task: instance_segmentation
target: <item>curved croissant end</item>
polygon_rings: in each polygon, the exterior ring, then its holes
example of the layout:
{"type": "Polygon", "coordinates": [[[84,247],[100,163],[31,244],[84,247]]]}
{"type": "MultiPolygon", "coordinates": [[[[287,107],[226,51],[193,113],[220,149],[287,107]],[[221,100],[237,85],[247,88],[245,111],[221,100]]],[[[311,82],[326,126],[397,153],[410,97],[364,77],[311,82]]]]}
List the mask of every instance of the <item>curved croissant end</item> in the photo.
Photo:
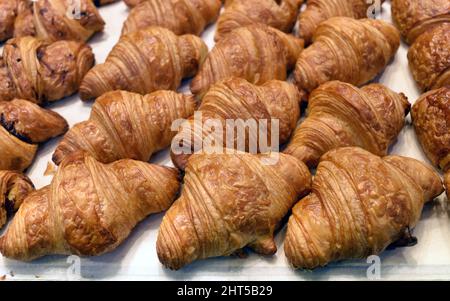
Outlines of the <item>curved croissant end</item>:
{"type": "Polygon", "coordinates": [[[2,9],[5,16],[4,22],[0,21],[0,39],[5,40],[12,37],[34,36],[40,39],[46,40],[50,42],[60,40],[67,40],[86,41],[95,33],[103,30],[105,24],[97,9],[93,4],[91,0],[79,0],[79,15],[72,17],[66,13],[70,8],[70,1],[62,0],[41,0],[37,1],[21,0],[9,0],[0,2],[0,9],[2,9]],[[8,4],[3,3],[8,1],[8,4]]]}
{"type": "Polygon", "coordinates": [[[94,104],[89,120],[77,124],[66,134],[57,147],[52,159],[56,164],[60,164],[64,158],[77,152],[84,151],[103,163],[107,163],[126,158],[139,160],[147,162],[152,154],[169,146],[176,132],[172,131],[172,123],[180,119],[185,119],[194,114],[196,103],[194,97],[169,91],[159,91],[143,96],[138,94],[122,91],[113,91],[105,94],[98,98],[94,104]]]}
{"type": "Polygon", "coordinates": [[[206,45],[199,37],[192,35],[177,36],[169,30],[159,27],[151,27],[122,36],[118,43],[109,54],[105,62],[94,67],[84,78],[80,87],[80,96],[84,101],[96,98],[107,92],[117,90],[123,90],[141,94],[145,94],[160,90],[176,90],[181,83],[182,79],[193,76],[197,71],[198,67],[207,55],[208,49],[206,45]]]}
{"type": "Polygon", "coordinates": [[[253,132],[264,126],[267,130],[267,146],[275,147],[272,143],[283,144],[288,141],[300,117],[300,108],[299,104],[301,97],[295,85],[282,81],[269,81],[261,86],[256,86],[243,79],[237,78],[229,78],[214,85],[204,97],[197,113],[201,113],[201,121],[195,115],[180,125],[180,130],[173,140],[171,154],[174,165],[180,169],[184,170],[188,159],[195,149],[196,144],[204,146],[205,141],[215,140],[218,144],[243,151],[247,151],[255,145],[250,145],[251,138],[258,138],[257,149],[253,147],[252,152],[261,151],[261,142],[263,138],[253,132]],[[243,120],[249,127],[244,137],[240,136],[246,129],[239,129],[238,124],[234,124],[237,132],[233,138],[227,131],[228,120],[243,120]],[[223,131],[219,133],[216,127],[209,127],[208,122],[214,121],[220,121],[223,131]],[[272,130],[275,130],[279,140],[272,142],[272,130]],[[181,147],[183,151],[174,152],[174,147],[181,147]],[[241,141],[237,141],[239,136],[245,139],[245,146],[241,141]],[[229,137],[233,139],[233,146],[228,143],[229,137]],[[253,121],[256,128],[250,129],[253,121]],[[267,122],[265,126],[260,122],[267,122]],[[223,139],[225,133],[227,140],[223,139]],[[199,122],[202,129],[198,128],[199,122]]]}
{"type": "Polygon", "coordinates": [[[303,41],[278,30],[261,24],[238,28],[217,43],[214,48],[208,55],[205,61],[202,65],[197,75],[193,80],[191,84],[191,91],[201,99],[212,85],[221,80],[231,77],[238,77],[243,78],[251,83],[259,85],[273,79],[284,80],[287,78],[287,72],[294,66],[299,54],[303,49],[303,41]]]}
{"type": "Polygon", "coordinates": [[[347,146],[359,146],[379,156],[385,156],[390,145],[396,138],[404,126],[406,117],[410,109],[410,104],[403,94],[399,94],[380,84],[371,84],[360,89],[349,84],[335,81],[323,84],[312,92],[309,99],[308,116],[300,125],[295,132],[288,146],[284,152],[291,155],[304,162],[310,167],[316,167],[321,156],[332,149],[347,146]]]}
{"type": "Polygon", "coordinates": [[[404,236],[406,231],[415,227],[420,218],[424,203],[441,194],[443,189],[440,177],[433,169],[414,159],[393,156],[381,158],[359,148],[341,148],[330,151],[322,157],[312,187],[312,193],[297,204],[293,209],[293,213],[289,220],[285,243],[285,253],[290,263],[296,268],[313,269],[335,261],[354,258],[365,258],[370,255],[382,252],[386,247],[404,236]]]}
{"type": "Polygon", "coordinates": [[[306,166],[301,162],[290,156],[282,154],[262,155],[254,155],[246,153],[216,154],[211,155],[195,154],[189,160],[184,181],[185,185],[181,195],[164,217],[159,232],[157,242],[157,253],[162,264],[171,269],[179,269],[195,260],[218,256],[228,256],[247,246],[259,253],[269,255],[275,253],[277,248],[273,239],[274,231],[296,201],[310,189],[311,176],[306,166]]]}
{"type": "Polygon", "coordinates": [[[441,87],[450,86],[450,53],[449,49],[450,41],[450,21],[447,23],[443,23],[424,33],[415,40],[408,52],[409,65],[413,75],[419,86],[423,90],[437,89],[441,87]]]}
{"type": "Polygon", "coordinates": [[[310,93],[321,84],[333,80],[337,80],[360,86],[375,78],[386,66],[396,53],[400,44],[400,36],[395,27],[381,20],[364,19],[358,20],[345,17],[334,17],[322,23],[315,32],[313,44],[301,53],[295,69],[295,81],[300,89],[310,93]]]}
{"type": "Polygon", "coordinates": [[[419,140],[420,141],[425,153],[432,163],[440,168],[444,171],[450,170],[450,87],[445,87],[440,89],[434,90],[424,94],[420,97],[414,105],[411,113],[415,130],[419,140]]]}
{"type": "Polygon", "coordinates": [[[68,125],[65,119],[56,113],[42,108],[28,101],[16,99],[9,102],[0,101],[0,170],[15,170],[22,171],[30,166],[37,150],[38,144],[60,135],[67,131],[68,125]]]}
{"type": "Polygon", "coordinates": [[[134,227],[148,215],[169,209],[179,190],[178,172],[174,169],[131,160],[121,160],[108,165],[101,164],[89,156],[76,155],[63,162],[50,185],[31,194],[26,198],[4,235],[0,239],[0,252],[6,257],[24,261],[32,260],[49,254],[74,254],[86,256],[95,256],[111,251],[124,241],[134,227]]]}
{"type": "Polygon", "coordinates": [[[60,41],[52,43],[47,43],[32,37],[24,37],[9,40],[4,47],[3,56],[0,60],[0,99],[5,100],[11,100],[15,98],[20,98],[32,101],[36,103],[52,102],[71,95],[77,91],[82,78],[94,64],[94,56],[90,47],[83,43],[72,41],[60,41]]]}
{"type": "Polygon", "coordinates": [[[0,229],[4,226],[7,220],[7,216],[18,210],[18,209],[27,195],[34,190],[34,186],[29,178],[21,173],[13,171],[0,171],[0,229]]]}
{"type": "Polygon", "coordinates": [[[408,44],[412,43],[421,35],[427,31],[441,24],[450,22],[450,2],[447,0],[417,0],[413,1],[407,0],[392,0],[391,3],[392,17],[402,34],[408,44]]]}
{"type": "Polygon", "coordinates": [[[291,32],[296,20],[298,12],[303,0],[283,0],[279,1],[269,0],[229,0],[225,2],[225,11],[221,15],[217,24],[217,31],[215,36],[215,40],[218,41],[237,28],[259,23],[267,25],[285,32],[291,32]]]}
{"type": "Polygon", "coordinates": [[[150,0],[123,0],[128,7],[132,8],[140,4],[141,3],[148,1],[150,0]]]}
{"type": "Polygon", "coordinates": [[[214,22],[218,17],[222,4],[220,0],[184,0],[178,1],[156,0],[148,0],[136,5],[130,12],[125,22],[122,30],[122,34],[126,34],[140,30],[150,26],[158,26],[169,29],[178,35],[190,34],[201,35],[206,26],[214,22]]]}
{"type": "Polygon", "coordinates": [[[305,40],[306,45],[310,43],[316,30],[321,23],[333,17],[339,17],[339,16],[357,19],[367,18],[368,10],[374,3],[364,0],[308,0],[306,9],[299,14],[299,37],[305,40]]]}
{"type": "Polygon", "coordinates": [[[447,198],[450,199],[450,170],[445,174],[444,183],[445,181],[445,186],[447,194],[447,198]]]}

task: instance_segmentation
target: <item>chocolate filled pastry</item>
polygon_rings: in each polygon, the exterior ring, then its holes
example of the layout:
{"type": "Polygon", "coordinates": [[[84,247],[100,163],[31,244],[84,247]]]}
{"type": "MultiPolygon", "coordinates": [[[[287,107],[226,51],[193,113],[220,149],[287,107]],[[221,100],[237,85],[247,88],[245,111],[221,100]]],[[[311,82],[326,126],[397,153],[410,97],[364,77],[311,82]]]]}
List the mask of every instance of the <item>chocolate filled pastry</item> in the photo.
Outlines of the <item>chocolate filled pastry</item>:
{"type": "Polygon", "coordinates": [[[25,100],[16,99],[10,102],[0,101],[0,170],[13,170],[22,171],[30,166],[35,156],[39,144],[66,132],[68,128],[68,125],[64,118],[54,112],[42,108],[37,105],[25,100]]]}
{"type": "Polygon", "coordinates": [[[295,268],[312,269],[340,260],[366,258],[371,255],[379,254],[391,244],[400,240],[413,240],[410,233],[419,221],[425,203],[440,195],[444,191],[441,179],[432,167],[414,159],[397,156],[379,157],[359,148],[346,147],[332,150],[322,157],[313,181],[311,194],[302,199],[293,209],[288,224],[284,248],[288,260],[295,268]]]}

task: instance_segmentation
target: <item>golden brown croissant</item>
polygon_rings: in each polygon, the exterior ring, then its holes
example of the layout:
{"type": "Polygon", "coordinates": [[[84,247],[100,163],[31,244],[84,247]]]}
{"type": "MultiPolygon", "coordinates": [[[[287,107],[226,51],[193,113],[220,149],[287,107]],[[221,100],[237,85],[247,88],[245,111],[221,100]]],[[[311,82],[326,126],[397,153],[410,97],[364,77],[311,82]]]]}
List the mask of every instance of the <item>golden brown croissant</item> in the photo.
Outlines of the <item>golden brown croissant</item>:
{"type": "Polygon", "coordinates": [[[157,241],[157,251],[159,259],[167,268],[178,269],[196,260],[210,257],[231,255],[247,246],[259,253],[267,255],[274,254],[277,249],[273,238],[274,232],[290,209],[300,197],[309,191],[311,183],[311,176],[306,166],[301,162],[290,156],[282,154],[270,164],[264,163],[266,159],[271,161],[275,159],[267,155],[239,154],[216,154],[212,155],[196,154],[189,159],[184,182],[185,184],[181,195],[163,218],[157,241]]]}
{"type": "Polygon", "coordinates": [[[334,17],[322,23],[315,32],[313,44],[300,54],[295,71],[295,80],[300,89],[310,92],[323,83],[333,80],[337,80],[360,86],[375,78],[386,66],[396,53],[400,44],[400,36],[395,27],[381,20],[365,19],[357,20],[345,17],[334,17]]]}
{"type": "Polygon", "coordinates": [[[64,137],[57,147],[52,159],[57,165],[67,156],[80,151],[84,151],[103,163],[108,163],[125,158],[148,161],[152,154],[169,146],[173,137],[176,133],[171,131],[172,123],[179,119],[189,118],[194,112],[196,105],[194,97],[175,93],[171,91],[159,91],[145,96],[123,91],[114,91],[105,94],[97,99],[93,107],[89,120],[75,125],[64,137]]]}
{"type": "Polygon", "coordinates": [[[450,22],[440,24],[418,37],[409,50],[408,55],[409,65],[413,75],[422,90],[438,89],[439,87],[450,86],[450,22]]]}
{"type": "Polygon", "coordinates": [[[0,229],[4,226],[7,220],[7,216],[18,210],[18,209],[27,195],[35,189],[30,179],[21,173],[13,171],[0,171],[0,229]]]}
{"type": "Polygon", "coordinates": [[[260,85],[272,79],[285,80],[287,77],[287,72],[294,67],[296,61],[300,53],[303,49],[303,41],[273,28],[260,24],[255,24],[237,29],[218,42],[208,56],[191,84],[191,92],[201,98],[209,89],[214,83],[232,76],[243,78],[254,84],[260,85]]]}
{"type": "Polygon", "coordinates": [[[136,6],[141,3],[148,1],[149,0],[123,0],[127,6],[131,7],[131,8],[136,6]]]}
{"type": "Polygon", "coordinates": [[[409,113],[410,105],[406,97],[402,94],[398,94],[383,85],[377,84],[368,85],[360,89],[349,84],[336,81],[332,81],[322,85],[311,93],[309,101],[308,116],[300,125],[295,132],[285,152],[301,160],[311,167],[317,166],[320,157],[331,149],[347,146],[359,146],[379,156],[385,156],[390,145],[396,138],[405,124],[405,116],[409,113]]]}
{"type": "Polygon", "coordinates": [[[3,52],[3,57],[0,58],[0,100],[11,100],[15,98],[26,99],[41,104],[45,102],[52,102],[71,95],[77,91],[82,78],[94,64],[94,56],[90,47],[83,43],[72,41],[60,41],[52,43],[47,43],[32,37],[23,37],[9,40],[4,47],[3,52]]]}
{"type": "Polygon", "coordinates": [[[122,90],[144,94],[150,93],[159,90],[176,90],[181,83],[182,79],[195,75],[199,66],[209,52],[207,46],[199,37],[192,35],[177,36],[169,30],[159,27],[149,27],[149,28],[122,36],[120,40],[109,54],[105,63],[95,66],[84,78],[80,87],[80,95],[83,100],[96,98],[109,91],[122,90]]]}
{"type": "Polygon", "coordinates": [[[18,99],[8,102],[0,101],[0,170],[15,170],[22,171],[29,167],[34,157],[37,150],[38,144],[60,135],[67,131],[68,125],[64,118],[54,112],[42,108],[28,101],[18,99]]]}
{"type": "Polygon", "coordinates": [[[450,170],[450,87],[445,87],[440,89],[434,90],[424,94],[420,97],[414,105],[411,113],[415,130],[418,137],[421,143],[425,153],[432,163],[440,168],[444,171],[450,170]]]}
{"type": "Polygon", "coordinates": [[[207,140],[217,147],[216,143],[225,147],[238,149],[242,151],[249,151],[256,152],[261,150],[261,145],[257,145],[263,138],[258,136],[265,133],[268,137],[263,140],[268,142],[267,147],[274,147],[273,143],[281,144],[287,142],[295,128],[300,115],[300,108],[299,104],[301,97],[295,86],[289,83],[275,80],[267,82],[261,86],[255,86],[243,79],[237,78],[229,78],[214,85],[205,96],[196,114],[201,113],[201,117],[194,116],[180,125],[180,130],[172,142],[172,149],[171,156],[175,166],[184,169],[191,154],[195,152],[196,145],[208,149],[207,140]],[[249,124],[248,132],[246,131],[243,138],[246,144],[239,145],[239,135],[235,131],[240,131],[237,124],[231,137],[232,141],[228,142],[229,134],[227,127],[230,120],[234,121],[241,120],[249,124]],[[223,130],[219,133],[215,127],[208,127],[207,123],[218,120],[223,130]],[[277,131],[279,140],[272,142],[272,130],[277,131]],[[267,132],[255,132],[262,128],[267,129],[267,132]],[[267,125],[261,127],[260,121],[264,121],[267,125]],[[250,145],[250,141],[256,138],[257,142],[253,141],[254,145],[250,145]],[[278,122],[278,127],[272,125],[273,121],[278,122]],[[174,151],[174,147],[180,147],[179,151],[174,151]],[[254,120],[254,128],[250,125],[254,120]]]}
{"type": "Polygon", "coordinates": [[[299,36],[305,40],[305,43],[310,43],[313,36],[320,23],[330,18],[340,16],[358,19],[367,18],[369,9],[373,4],[373,2],[365,0],[308,0],[306,9],[299,14],[299,36]]]}
{"type": "Polygon", "coordinates": [[[291,32],[296,20],[298,12],[303,0],[227,0],[225,3],[225,11],[221,15],[217,24],[217,31],[215,37],[216,42],[221,39],[226,35],[235,29],[241,27],[257,23],[265,24],[285,32],[291,32]]]}
{"type": "Polygon", "coordinates": [[[124,241],[135,226],[148,215],[169,209],[179,190],[178,172],[174,169],[131,160],[123,160],[105,165],[88,156],[78,155],[63,162],[57,172],[50,185],[31,194],[27,197],[13,219],[4,236],[0,238],[0,252],[6,257],[26,261],[52,254],[74,254],[86,256],[98,255],[111,251],[124,241]]]}
{"type": "Polygon", "coordinates": [[[221,4],[221,0],[148,0],[139,4],[131,10],[122,30],[122,34],[127,34],[151,26],[158,26],[166,28],[178,35],[189,34],[201,35],[206,26],[214,22],[217,18],[220,12],[221,4]]]}
{"type": "Polygon", "coordinates": [[[412,44],[415,40],[415,39],[425,32],[442,23],[446,23],[450,22],[450,1],[446,0],[392,0],[391,3],[392,15],[394,20],[401,32],[407,43],[412,44]]]}
{"type": "Polygon", "coordinates": [[[91,0],[79,0],[79,6],[75,6],[75,1],[71,0],[0,0],[0,9],[5,10],[1,13],[8,16],[0,21],[0,36],[1,40],[5,40],[13,36],[20,37],[29,35],[50,41],[67,40],[86,41],[95,33],[103,30],[104,26],[104,22],[95,6],[91,0]]]}
{"type": "Polygon", "coordinates": [[[335,261],[354,258],[365,258],[370,255],[378,254],[391,244],[406,236],[419,220],[424,203],[443,193],[442,183],[438,174],[430,167],[414,159],[395,156],[381,158],[359,148],[340,148],[331,151],[323,156],[317,170],[312,186],[312,193],[299,202],[293,209],[293,213],[289,220],[284,248],[289,262],[296,268],[313,269],[335,261]]]}

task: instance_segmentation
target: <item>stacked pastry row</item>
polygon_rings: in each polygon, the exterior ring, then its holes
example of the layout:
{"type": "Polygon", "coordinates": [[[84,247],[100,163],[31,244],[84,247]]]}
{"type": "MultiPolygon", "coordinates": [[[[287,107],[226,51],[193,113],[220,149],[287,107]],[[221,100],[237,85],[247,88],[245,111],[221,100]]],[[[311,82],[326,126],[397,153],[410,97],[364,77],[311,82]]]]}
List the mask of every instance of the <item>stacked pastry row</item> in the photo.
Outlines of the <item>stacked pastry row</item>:
{"type": "MultiPolygon", "coordinates": [[[[240,27],[224,34],[210,53],[200,39],[192,35],[176,35],[167,29],[153,26],[124,35],[104,63],[93,68],[81,82],[80,93],[83,99],[97,98],[90,119],[71,128],[57,148],[53,158],[60,166],[50,186],[24,196],[33,188],[27,180],[15,172],[6,172],[4,208],[12,211],[22,205],[0,242],[0,250],[4,256],[28,261],[49,254],[99,255],[115,248],[127,237],[134,226],[149,214],[170,208],[163,220],[157,242],[158,257],[165,266],[177,269],[197,259],[233,254],[248,246],[262,254],[272,254],[277,250],[272,236],[285,215],[293,208],[285,243],[286,256],[295,267],[312,268],[346,258],[359,258],[382,251],[390,244],[404,237],[411,239],[410,230],[417,224],[424,203],[441,194],[443,189],[440,177],[427,165],[412,159],[386,155],[389,147],[403,127],[410,106],[405,97],[381,85],[373,84],[359,88],[380,73],[396,53],[400,37],[395,28],[382,21],[341,17],[324,21],[316,28],[312,44],[303,52],[303,41],[262,23],[240,27]],[[195,110],[202,112],[202,118],[276,120],[280,122],[280,144],[290,141],[285,154],[258,155],[242,153],[234,154],[171,154],[175,165],[185,171],[184,185],[179,197],[180,182],[177,170],[144,163],[153,153],[170,145],[172,141],[190,146],[210,133],[197,136],[186,127],[181,127],[178,133],[171,132],[172,121],[183,118],[190,124],[195,110]],[[179,86],[182,78],[194,76],[191,87],[195,97],[170,92],[179,86]],[[295,129],[300,114],[299,101],[308,100],[308,117],[295,129]],[[295,84],[284,83],[288,71],[295,67],[295,84]],[[306,164],[318,168],[313,180],[306,164]]],[[[440,100],[443,104],[442,114],[430,119],[426,112],[435,110],[435,96],[425,97],[415,119],[416,128],[427,127],[419,137],[439,159],[448,148],[448,95],[444,87],[440,100]],[[443,140],[431,141],[435,137],[429,128],[444,131],[443,140]]],[[[240,1],[229,1],[224,14],[240,1]]],[[[287,6],[295,1],[280,1],[287,6]]],[[[9,67],[7,75],[15,72],[9,67]]],[[[18,138],[12,130],[7,133],[18,138]]]]}

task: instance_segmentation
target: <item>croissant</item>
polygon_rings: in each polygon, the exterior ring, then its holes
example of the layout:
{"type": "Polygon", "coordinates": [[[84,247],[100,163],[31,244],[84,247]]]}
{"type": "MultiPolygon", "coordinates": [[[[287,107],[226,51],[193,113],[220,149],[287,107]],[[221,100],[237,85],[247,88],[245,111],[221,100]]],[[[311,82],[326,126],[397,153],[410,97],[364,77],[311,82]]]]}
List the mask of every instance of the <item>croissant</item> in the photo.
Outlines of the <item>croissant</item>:
{"type": "Polygon", "coordinates": [[[193,97],[169,91],[159,91],[145,96],[123,91],[113,91],[103,95],[94,103],[89,120],[77,124],[66,134],[57,147],[52,160],[59,165],[65,157],[80,151],[86,152],[103,163],[109,163],[120,159],[129,158],[148,162],[152,154],[169,146],[175,133],[171,131],[172,123],[178,119],[187,118],[193,115],[196,104],[193,97]]]}
{"type": "Polygon", "coordinates": [[[409,63],[413,76],[422,90],[438,89],[439,87],[450,86],[450,53],[449,49],[450,41],[450,22],[448,23],[443,23],[424,33],[418,37],[409,50],[408,55],[409,63]]]}
{"type": "Polygon", "coordinates": [[[7,216],[18,210],[18,209],[27,195],[35,189],[30,179],[21,173],[13,171],[0,171],[0,229],[5,225],[7,220],[7,216]]]}
{"type": "Polygon", "coordinates": [[[148,215],[168,209],[174,200],[179,189],[178,172],[174,169],[131,160],[121,160],[108,165],[100,163],[91,157],[83,155],[76,155],[63,162],[57,172],[50,185],[30,194],[24,201],[5,233],[0,239],[0,252],[6,257],[24,261],[29,261],[49,254],[73,254],[85,256],[95,256],[111,251],[123,242],[135,226],[148,215]]]}
{"type": "Polygon", "coordinates": [[[299,104],[301,97],[295,86],[289,83],[275,80],[267,82],[261,86],[255,86],[243,79],[237,78],[229,78],[218,83],[209,90],[203,99],[197,113],[201,113],[200,119],[195,115],[181,125],[178,133],[172,141],[171,156],[175,166],[180,169],[184,169],[191,154],[195,152],[195,147],[207,148],[207,139],[216,142],[211,144],[236,148],[242,151],[258,151],[259,149],[252,150],[250,143],[256,135],[259,143],[263,138],[258,135],[267,135],[267,141],[272,143],[272,129],[276,129],[279,140],[275,143],[283,143],[287,142],[295,128],[300,115],[300,108],[299,104]],[[237,123],[233,129],[232,144],[228,143],[229,134],[227,121],[234,121],[241,120],[249,124],[248,132],[244,132],[245,145],[239,145],[239,134],[234,133],[240,130],[237,123]],[[211,128],[206,125],[213,121],[219,121],[223,131],[217,131],[216,127],[211,128]],[[271,126],[273,121],[277,121],[279,126],[275,128],[271,126]],[[250,121],[255,121],[255,128],[252,129],[250,121]],[[261,126],[260,121],[267,122],[267,126],[261,126]],[[262,128],[267,129],[266,133],[258,131],[262,128]],[[179,151],[175,152],[175,147],[180,147],[179,151]],[[258,130],[256,134],[251,130],[258,130]]]}
{"type": "Polygon", "coordinates": [[[266,255],[274,254],[277,249],[273,238],[275,230],[299,197],[308,193],[311,183],[311,176],[306,166],[301,162],[290,156],[282,154],[264,155],[256,155],[245,153],[235,154],[196,154],[189,159],[181,195],[164,217],[157,237],[157,254],[162,264],[171,269],[178,269],[196,260],[210,257],[230,255],[248,246],[258,253],[266,255]],[[267,164],[266,159],[274,162],[267,164]]]}
{"type": "Polygon", "coordinates": [[[26,99],[39,104],[46,102],[52,102],[71,95],[77,91],[82,78],[94,64],[94,56],[90,47],[83,43],[72,41],[61,41],[50,43],[30,37],[10,39],[3,48],[3,57],[0,57],[0,100],[11,100],[15,98],[26,99]]]}
{"type": "Polygon", "coordinates": [[[446,0],[391,0],[391,7],[393,19],[399,28],[403,36],[408,44],[413,43],[420,35],[438,25],[442,23],[446,23],[450,22],[450,1],[446,0]]]}
{"type": "Polygon", "coordinates": [[[445,180],[444,178],[445,184],[445,186],[447,194],[447,197],[450,201],[450,171],[448,171],[445,175],[445,180]]]}
{"type": "Polygon", "coordinates": [[[365,19],[357,20],[345,17],[334,17],[322,23],[315,32],[313,44],[300,54],[295,70],[295,80],[300,89],[310,92],[323,83],[333,80],[337,80],[360,86],[375,78],[386,66],[396,53],[400,44],[400,36],[395,27],[381,20],[365,19]]]}
{"type": "Polygon", "coordinates": [[[410,231],[419,222],[424,203],[441,194],[443,189],[440,177],[432,168],[414,159],[395,156],[381,158],[359,148],[342,148],[332,150],[323,156],[317,170],[312,186],[312,193],[299,202],[293,209],[293,213],[289,220],[284,247],[287,258],[295,268],[312,269],[325,265],[331,262],[345,259],[362,258],[381,253],[388,245],[402,238],[406,238],[410,231]]]}
{"type": "Polygon", "coordinates": [[[296,20],[298,12],[303,0],[227,0],[225,3],[225,11],[220,17],[217,24],[217,31],[214,39],[217,41],[223,38],[223,37],[237,28],[257,23],[265,24],[285,32],[291,32],[296,20]]]}
{"type": "Polygon", "coordinates": [[[148,0],[139,4],[131,10],[122,30],[122,34],[127,34],[151,26],[160,26],[169,29],[178,35],[189,34],[201,35],[206,26],[214,22],[217,18],[222,4],[220,0],[148,0]]]}
{"type": "Polygon", "coordinates": [[[122,90],[144,94],[150,93],[159,90],[176,90],[181,83],[182,79],[195,75],[200,64],[209,52],[207,46],[200,38],[193,35],[177,36],[169,30],[159,27],[149,27],[149,28],[123,36],[108,56],[105,63],[96,66],[86,74],[80,86],[80,97],[84,100],[94,99],[109,91],[122,90]]]}
{"type": "Polygon", "coordinates": [[[243,78],[254,84],[260,85],[272,79],[285,80],[287,77],[287,72],[294,67],[296,61],[300,53],[303,49],[303,41],[292,36],[265,25],[258,24],[239,28],[235,30],[217,43],[200,68],[198,73],[191,83],[191,92],[201,98],[205,94],[214,83],[232,76],[243,78]]]}
{"type": "Polygon", "coordinates": [[[123,0],[127,6],[132,8],[138,5],[139,4],[150,0],[123,0]]]}
{"type": "Polygon", "coordinates": [[[444,87],[439,89],[431,91],[422,95],[414,105],[411,113],[415,130],[416,133],[427,157],[431,160],[433,164],[445,171],[450,171],[450,87],[444,87]]]}
{"type": "Polygon", "coordinates": [[[314,34],[320,23],[330,18],[340,16],[358,19],[367,18],[368,16],[369,8],[373,5],[373,1],[361,0],[308,0],[307,7],[299,16],[299,36],[305,40],[305,43],[310,43],[314,34]]]}
{"type": "Polygon", "coordinates": [[[405,116],[409,113],[410,105],[405,95],[396,93],[381,84],[371,84],[360,89],[349,84],[336,81],[332,81],[322,85],[311,93],[309,101],[308,115],[305,121],[301,123],[295,132],[288,146],[284,152],[301,160],[311,167],[316,167],[321,156],[332,149],[345,146],[359,146],[379,156],[385,156],[390,145],[396,138],[405,124],[405,116]]]}
{"type": "Polygon", "coordinates": [[[67,40],[86,41],[95,33],[103,30],[105,24],[97,9],[91,0],[77,0],[80,6],[75,6],[74,0],[0,0],[0,8],[6,16],[0,23],[0,40],[4,41],[12,37],[32,36],[50,41],[67,40]],[[78,14],[71,17],[70,13],[78,14]]]}
{"type": "Polygon", "coordinates": [[[28,101],[18,99],[8,102],[0,101],[0,170],[13,170],[22,171],[31,165],[39,144],[62,134],[67,131],[68,125],[64,118],[54,112],[42,108],[28,101]]]}

